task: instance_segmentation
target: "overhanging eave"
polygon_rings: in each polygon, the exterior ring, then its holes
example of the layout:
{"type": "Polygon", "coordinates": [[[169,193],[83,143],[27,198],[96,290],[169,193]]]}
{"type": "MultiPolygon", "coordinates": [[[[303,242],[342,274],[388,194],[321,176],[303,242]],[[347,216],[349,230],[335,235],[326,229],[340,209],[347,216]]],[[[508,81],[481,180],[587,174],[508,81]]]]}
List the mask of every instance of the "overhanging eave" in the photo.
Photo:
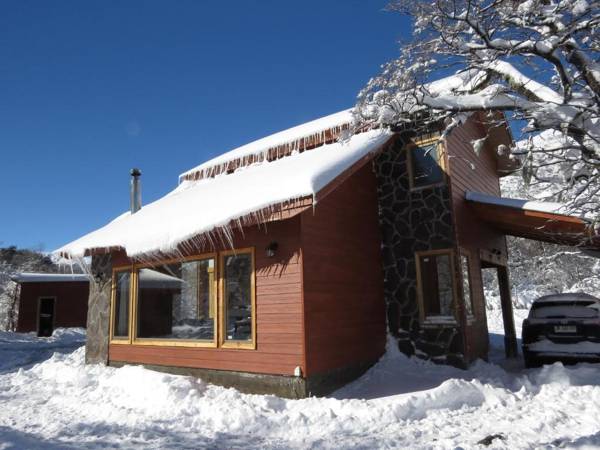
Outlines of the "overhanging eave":
{"type": "Polygon", "coordinates": [[[556,212],[557,206],[553,204],[497,197],[468,191],[465,198],[471,208],[479,218],[505,234],[540,241],[563,245],[573,246],[587,250],[600,250],[600,236],[589,221],[575,216],[556,212]]]}

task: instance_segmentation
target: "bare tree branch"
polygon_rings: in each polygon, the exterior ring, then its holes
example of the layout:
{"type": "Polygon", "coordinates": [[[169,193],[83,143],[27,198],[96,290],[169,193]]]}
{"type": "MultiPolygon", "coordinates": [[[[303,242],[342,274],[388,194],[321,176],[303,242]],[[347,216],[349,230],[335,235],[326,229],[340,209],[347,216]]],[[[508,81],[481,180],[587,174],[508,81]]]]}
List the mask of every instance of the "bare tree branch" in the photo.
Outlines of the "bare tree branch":
{"type": "Polygon", "coordinates": [[[384,65],[381,73],[372,79],[359,95],[356,112],[358,123],[376,122],[384,126],[410,121],[411,114],[422,113],[433,122],[457,113],[484,111],[503,111],[509,117],[522,141],[512,150],[516,155],[529,155],[528,176],[548,184],[548,193],[569,201],[574,210],[583,205],[586,213],[600,214],[600,33],[600,0],[528,0],[516,2],[512,0],[395,0],[388,9],[410,16],[414,23],[413,41],[403,46],[398,57],[384,65]],[[455,75],[448,77],[449,70],[455,70],[455,75]]]}

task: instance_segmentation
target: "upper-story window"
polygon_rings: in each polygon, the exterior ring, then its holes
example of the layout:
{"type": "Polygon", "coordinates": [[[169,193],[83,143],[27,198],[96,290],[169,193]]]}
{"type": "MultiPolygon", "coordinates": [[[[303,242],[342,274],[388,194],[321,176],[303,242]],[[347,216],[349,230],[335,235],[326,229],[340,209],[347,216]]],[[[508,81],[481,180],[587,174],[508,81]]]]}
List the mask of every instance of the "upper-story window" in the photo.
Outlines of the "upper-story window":
{"type": "Polygon", "coordinates": [[[443,148],[437,136],[436,138],[412,142],[407,145],[407,151],[408,167],[411,189],[418,189],[445,183],[445,177],[443,155],[443,148]]]}

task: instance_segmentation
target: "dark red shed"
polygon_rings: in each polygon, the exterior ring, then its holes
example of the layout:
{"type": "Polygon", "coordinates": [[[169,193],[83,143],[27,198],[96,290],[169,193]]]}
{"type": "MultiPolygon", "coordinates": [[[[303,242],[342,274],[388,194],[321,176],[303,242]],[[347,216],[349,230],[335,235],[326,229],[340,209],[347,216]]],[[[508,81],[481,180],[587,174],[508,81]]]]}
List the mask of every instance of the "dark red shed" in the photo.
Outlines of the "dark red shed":
{"type": "Polygon", "coordinates": [[[17,292],[19,306],[17,328],[17,332],[37,332],[39,336],[50,336],[55,328],[66,327],[86,327],[89,290],[89,281],[87,275],[83,274],[20,273],[11,278],[20,285],[17,292]]]}

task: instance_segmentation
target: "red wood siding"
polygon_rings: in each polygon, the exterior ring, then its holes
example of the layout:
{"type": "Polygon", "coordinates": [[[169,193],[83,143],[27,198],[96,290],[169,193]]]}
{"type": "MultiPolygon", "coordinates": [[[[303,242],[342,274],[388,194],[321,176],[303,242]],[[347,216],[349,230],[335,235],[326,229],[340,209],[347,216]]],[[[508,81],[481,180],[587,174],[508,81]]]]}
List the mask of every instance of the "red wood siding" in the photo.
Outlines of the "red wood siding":
{"type": "Polygon", "coordinates": [[[314,211],[305,211],[301,216],[301,230],[304,276],[304,299],[306,326],[306,376],[365,362],[375,361],[384,352],[386,330],[381,253],[381,241],[379,231],[376,188],[376,181],[371,164],[367,164],[334,191],[317,203],[314,211]]]}
{"type": "Polygon", "coordinates": [[[479,219],[473,210],[469,208],[465,198],[465,191],[475,191],[497,196],[501,195],[495,153],[498,144],[511,141],[505,129],[496,129],[492,132],[479,156],[474,152],[471,141],[486,136],[485,126],[478,120],[478,115],[473,115],[464,125],[454,130],[449,138],[447,143],[453,205],[453,213],[456,229],[458,246],[468,251],[470,257],[471,289],[473,298],[475,321],[466,327],[466,356],[468,360],[487,356],[488,340],[485,305],[481,272],[480,249],[489,250],[498,248],[506,258],[506,242],[503,234],[479,219]]]}
{"type": "Polygon", "coordinates": [[[38,314],[38,302],[40,297],[55,297],[54,328],[65,327],[86,327],[89,286],[89,282],[51,282],[21,283],[17,328],[17,332],[37,332],[38,314]]]}
{"type": "MultiPolygon", "coordinates": [[[[266,228],[251,227],[244,230],[244,234],[236,233],[234,240],[235,248],[255,247],[257,342],[257,350],[187,347],[120,345],[109,345],[109,360],[115,361],[184,367],[213,369],[284,375],[293,375],[295,367],[300,366],[304,371],[304,342],[302,292],[302,261],[300,249],[300,218],[299,216],[286,220],[268,224],[266,228]],[[264,250],[271,241],[276,241],[279,246],[275,257],[268,258],[264,250]]],[[[115,266],[127,263],[126,259],[121,256],[114,259],[115,266]]],[[[209,251],[200,249],[198,253],[209,251]]],[[[229,250],[228,246],[221,250],[229,250]]]]}

